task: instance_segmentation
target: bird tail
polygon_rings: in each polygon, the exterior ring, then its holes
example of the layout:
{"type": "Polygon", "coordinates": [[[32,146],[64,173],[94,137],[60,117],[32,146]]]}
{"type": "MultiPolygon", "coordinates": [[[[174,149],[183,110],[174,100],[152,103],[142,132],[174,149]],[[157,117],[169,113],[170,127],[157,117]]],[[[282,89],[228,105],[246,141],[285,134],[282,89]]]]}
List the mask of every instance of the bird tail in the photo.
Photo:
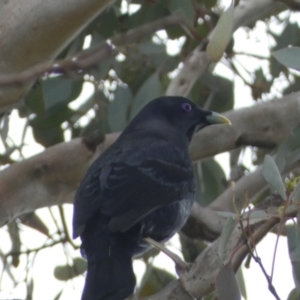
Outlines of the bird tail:
{"type": "Polygon", "coordinates": [[[98,217],[94,222],[90,222],[86,225],[91,228],[86,227],[82,236],[82,244],[88,263],[87,275],[81,300],[123,300],[133,293],[135,284],[135,278],[132,265],[132,251],[128,239],[124,238],[124,234],[111,232],[108,227],[108,222],[102,217],[98,217]]]}

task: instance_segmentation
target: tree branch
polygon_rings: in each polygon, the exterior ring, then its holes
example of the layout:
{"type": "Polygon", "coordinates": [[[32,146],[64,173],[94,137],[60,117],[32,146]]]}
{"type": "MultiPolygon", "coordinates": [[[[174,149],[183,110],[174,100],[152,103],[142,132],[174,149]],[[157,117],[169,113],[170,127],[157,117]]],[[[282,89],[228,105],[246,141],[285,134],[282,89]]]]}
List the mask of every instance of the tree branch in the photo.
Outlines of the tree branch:
{"type": "MultiPolygon", "coordinates": [[[[27,0],[26,2],[14,0],[0,2],[0,73],[10,74],[20,72],[32,66],[45,61],[52,61],[63,48],[91,21],[103,10],[114,2],[114,0],[68,0],[64,1],[56,0],[49,1],[37,0],[27,0]]],[[[33,82],[28,83],[28,84],[16,87],[2,87],[0,90],[0,112],[4,111],[5,107],[17,101],[29,90],[33,82]]]]}
{"type": "MultiPolygon", "coordinates": [[[[206,41],[195,48],[185,61],[183,66],[176,77],[171,81],[166,91],[166,95],[175,95],[188,96],[195,83],[208,68],[213,63],[207,55],[205,49],[208,41],[206,41]]],[[[240,27],[255,22],[263,17],[280,8],[283,5],[273,0],[248,0],[244,1],[240,1],[239,5],[235,8],[234,17],[233,32],[240,27]]],[[[213,30],[209,35],[208,40],[213,34],[213,30]]]]}
{"type": "Polygon", "coordinates": [[[172,25],[184,22],[183,17],[176,15],[172,15],[160,19],[135,29],[129,30],[128,32],[116,35],[110,39],[111,43],[104,42],[90,49],[76,53],[73,57],[53,62],[43,62],[20,72],[7,75],[0,75],[0,87],[18,85],[23,85],[29,82],[34,81],[39,77],[47,73],[48,74],[52,73],[57,74],[68,74],[75,71],[85,70],[95,66],[108,57],[116,55],[117,51],[114,50],[114,46],[119,46],[127,43],[134,42],[145,37],[145,36],[172,25]]]}
{"type": "MultiPolygon", "coordinates": [[[[26,212],[30,212],[42,207],[72,202],[75,191],[87,168],[102,151],[113,143],[119,134],[115,133],[106,136],[105,142],[95,150],[84,139],[77,139],[48,148],[44,152],[24,161],[15,163],[8,168],[0,172],[0,226],[26,212]]],[[[197,160],[242,146],[237,142],[240,136],[248,137],[244,140],[255,140],[262,141],[267,140],[271,144],[277,145],[289,134],[299,121],[300,109],[300,93],[295,93],[282,99],[259,104],[252,107],[226,113],[232,122],[232,126],[211,126],[199,132],[194,138],[190,146],[190,154],[193,160],[197,160]]],[[[241,179],[236,186],[235,196],[237,203],[244,203],[244,191],[247,190],[249,195],[258,191],[265,183],[260,176],[260,171],[258,170],[241,179]]],[[[212,204],[211,208],[217,209],[221,206],[221,210],[230,210],[233,195],[232,191],[228,190],[212,204]]],[[[220,226],[218,222],[210,228],[213,235],[219,232],[220,226]]]]}
{"type": "MultiPolygon", "coordinates": [[[[156,300],[163,299],[173,300],[177,299],[186,300],[191,300],[190,295],[193,295],[194,298],[199,299],[214,290],[215,279],[219,272],[222,266],[230,262],[236,272],[242,262],[249,252],[248,242],[253,247],[259,243],[262,239],[271,229],[274,226],[280,222],[282,216],[273,214],[262,218],[251,218],[250,214],[247,213],[243,215],[243,220],[237,224],[226,245],[223,260],[221,263],[219,256],[219,249],[220,237],[215,241],[200,254],[191,266],[184,279],[180,278],[183,284],[178,280],[172,282],[160,292],[146,299],[156,300]],[[251,232],[251,235],[245,237],[245,232],[251,232]],[[243,231],[240,225],[242,221],[242,223],[245,229],[243,231]]],[[[298,209],[295,205],[291,205],[286,217],[291,218],[296,216],[298,209]]],[[[273,211],[278,211],[275,207],[273,211]]]]}

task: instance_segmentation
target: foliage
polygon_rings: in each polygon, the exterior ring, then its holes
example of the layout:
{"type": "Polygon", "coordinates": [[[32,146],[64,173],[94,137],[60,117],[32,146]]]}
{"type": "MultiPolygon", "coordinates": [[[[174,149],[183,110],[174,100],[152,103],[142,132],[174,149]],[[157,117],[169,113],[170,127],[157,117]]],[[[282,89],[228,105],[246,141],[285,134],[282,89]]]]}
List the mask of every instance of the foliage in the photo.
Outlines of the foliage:
{"type": "MultiPolygon", "coordinates": [[[[45,148],[79,137],[89,137],[98,129],[102,135],[122,131],[130,121],[144,105],[154,98],[163,95],[191,52],[200,45],[208,48],[208,53],[216,62],[222,56],[215,71],[210,67],[197,79],[188,96],[203,107],[220,112],[227,112],[243,105],[244,94],[235,94],[237,79],[251,91],[252,99],[258,102],[270,99],[278,95],[288,94],[300,90],[299,63],[300,46],[299,23],[292,21],[293,12],[287,7],[262,19],[268,39],[273,40],[265,51],[269,55],[263,56],[246,49],[242,52],[235,50],[240,41],[230,34],[233,23],[233,2],[222,18],[219,14],[222,7],[218,1],[185,0],[117,1],[98,16],[57,55],[56,60],[66,60],[82,50],[87,50],[134,30],[141,30],[143,25],[148,25],[148,33],[132,41],[123,40],[115,45],[115,56],[108,56],[92,67],[65,75],[58,73],[40,77],[24,98],[14,109],[25,122],[20,145],[10,137],[9,113],[4,113],[0,123],[2,145],[0,163],[4,166],[24,158],[23,152],[26,147],[26,138],[31,130],[35,141],[45,148]],[[153,22],[178,14],[184,20],[167,26],[162,20],[162,31],[152,30],[153,22]],[[228,76],[218,72],[218,66],[226,67],[228,76]],[[93,92],[87,97],[84,91],[88,86],[93,92]],[[251,68],[247,66],[246,60],[254,61],[251,68]],[[218,29],[211,38],[212,28],[218,29]],[[177,43],[178,49],[169,49],[177,43]]],[[[244,147],[237,152],[230,152],[230,169],[240,168],[239,176],[226,179],[225,170],[214,157],[195,163],[196,185],[197,189],[196,200],[199,205],[209,207],[231,184],[231,180],[237,181],[245,175],[243,156],[248,148],[257,158],[264,157],[262,175],[274,190],[287,202],[277,210],[285,210],[291,200],[295,205],[299,204],[299,172],[297,164],[300,151],[300,132],[299,125],[283,143],[274,147],[244,147]],[[288,178],[283,180],[282,173],[288,178]]],[[[6,265],[4,271],[16,285],[11,269],[20,268],[19,259],[26,257],[29,265],[33,263],[38,252],[61,244],[66,253],[66,262],[54,267],[54,278],[67,283],[85,272],[86,264],[77,256],[68,255],[68,249],[78,249],[78,245],[72,242],[65,216],[65,208],[60,206],[57,213],[53,213],[53,207],[49,210],[55,230],[49,230],[50,224],[34,213],[22,216],[5,227],[10,235],[11,248],[4,255],[1,247],[0,254],[6,265]],[[36,248],[28,248],[20,236],[25,227],[32,227],[46,237],[45,245],[36,248]]],[[[156,254],[151,253],[150,257],[142,257],[148,270],[145,274],[139,291],[141,296],[148,296],[157,292],[174,279],[173,275],[150,265],[156,254]]],[[[229,264],[224,264],[216,279],[216,289],[220,299],[239,299],[240,295],[233,271],[237,271],[229,264]],[[228,292],[227,296],[223,294],[224,289],[228,292]]],[[[294,299],[300,294],[299,281],[299,225],[294,225],[287,233],[290,256],[296,288],[291,293],[288,299],[294,299]]],[[[243,211],[224,212],[228,218],[219,239],[218,255],[222,266],[228,241],[237,225],[242,219],[243,211]]],[[[199,253],[209,245],[205,238],[195,239],[187,238],[189,242],[181,243],[182,251],[187,258],[196,248],[199,253]],[[197,247],[200,239],[201,247],[197,247]]],[[[27,300],[32,296],[34,288],[33,279],[27,273],[23,277],[27,290],[27,300]]],[[[259,31],[254,23],[240,29],[252,36],[259,31]]],[[[58,292],[55,299],[63,299],[63,290],[58,292]]],[[[238,279],[243,294],[245,289],[238,279]]],[[[263,216],[253,213],[252,218],[263,216]]],[[[296,216],[290,214],[285,220],[296,216]]],[[[245,199],[247,209],[249,199],[245,199]]],[[[258,206],[262,203],[257,200],[258,206]]]]}

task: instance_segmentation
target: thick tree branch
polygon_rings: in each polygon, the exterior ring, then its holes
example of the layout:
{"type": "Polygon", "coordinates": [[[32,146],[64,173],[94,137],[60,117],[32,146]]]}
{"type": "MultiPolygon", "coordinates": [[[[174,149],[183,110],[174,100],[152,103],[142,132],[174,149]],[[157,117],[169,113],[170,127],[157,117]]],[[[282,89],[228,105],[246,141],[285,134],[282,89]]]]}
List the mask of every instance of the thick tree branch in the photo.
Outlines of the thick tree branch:
{"type": "MultiPolygon", "coordinates": [[[[80,31],[104,9],[115,1],[113,0],[68,0],[64,1],[56,0],[49,1],[37,0],[17,1],[19,0],[1,1],[0,8],[0,74],[9,74],[22,71],[33,65],[46,61],[51,61],[80,31]]],[[[16,87],[4,87],[0,89],[0,110],[4,111],[5,106],[12,104],[18,100],[28,91],[32,83],[16,87]]]]}
{"type": "MultiPolygon", "coordinates": [[[[274,207],[271,214],[263,218],[249,218],[247,212],[243,217],[243,221],[237,224],[226,245],[223,260],[221,263],[219,256],[219,247],[220,237],[216,240],[199,255],[192,265],[190,269],[181,281],[177,280],[171,283],[159,293],[146,299],[156,300],[161,299],[174,300],[178,299],[183,300],[190,300],[190,294],[196,299],[199,299],[209,293],[214,289],[215,279],[219,272],[222,266],[230,261],[235,271],[238,269],[242,262],[249,252],[249,246],[246,244],[249,243],[252,247],[259,243],[266,234],[270,231],[272,227],[279,223],[281,219],[280,214],[276,215],[277,208],[274,207]],[[251,235],[246,237],[244,232],[251,233],[251,235]],[[241,225],[242,224],[245,230],[242,230],[241,225]]],[[[288,212],[287,217],[291,218],[296,216],[298,208],[292,205],[287,210],[288,212]]]]}
{"type": "Polygon", "coordinates": [[[213,126],[209,127],[204,130],[197,133],[190,146],[190,152],[193,160],[198,160],[204,157],[208,157],[223,152],[232,150],[241,146],[249,145],[256,146],[263,146],[267,148],[271,148],[279,144],[283,139],[289,135],[295,126],[299,123],[300,107],[300,92],[298,92],[279,99],[258,104],[251,107],[245,108],[235,111],[230,111],[224,114],[231,120],[232,126],[213,126]]]}
{"type": "Polygon", "coordinates": [[[80,52],[69,58],[52,62],[43,62],[20,72],[7,75],[0,75],[0,87],[18,85],[22,85],[35,80],[39,77],[47,73],[48,74],[52,73],[57,74],[68,74],[75,71],[79,71],[88,69],[97,65],[108,57],[116,55],[119,52],[114,50],[114,46],[118,47],[127,43],[135,42],[143,38],[148,35],[166,27],[183,22],[183,17],[176,15],[168,16],[124,33],[116,35],[110,39],[110,44],[104,42],[90,49],[80,52]]]}
{"type": "Polygon", "coordinates": [[[114,142],[116,138],[116,134],[111,134],[106,138],[104,143],[100,144],[96,153],[85,139],[78,138],[66,143],[62,143],[49,148],[42,153],[20,162],[15,163],[6,169],[0,172],[0,226],[12,220],[19,215],[36,210],[38,208],[60,204],[73,202],[74,195],[80,181],[90,165],[97,156],[114,142]]]}
{"type": "MultiPolygon", "coordinates": [[[[96,153],[81,139],[76,139],[68,143],[64,143],[48,148],[42,153],[24,161],[15,163],[8,168],[0,172],[0,224],[2,225],[23,213],[33,211],[38,208],[67,202],[71,203],[76,189],[86,170],[97,155],[114,142],[118,134],[107,134],[105,142],[98,147],[96,153]]],[[[240,137],[243,136],[244,141],[268,141],[268,144],[277,145],[289,134],[299,121],[300,109],[300,93],[295,93],[282,99],[259,104],[248,108],[226,113],[232,122],[232,126],[211,126],[199,132],[192,141],[190,149],[190,154],[193,160],[198,160],[222,152],[241,147],[240,137]]],[[[235,191],[235,197],[241,199],[239,203],[243,203],[245,189],[250,194],[258,191],[266,183],[261,178],[257,170],[253,175],[249,174],[246,180],[242,178],[239,182],[241,188],[235,191]]],[[[215,209],[218,205],[222,205],[222,209],[230,210],[233,193],[228,190],[211,207],[215,209]]],[[[218,222],[212,226],[212,234],[217,233],[220,225],[218,222]]]]}

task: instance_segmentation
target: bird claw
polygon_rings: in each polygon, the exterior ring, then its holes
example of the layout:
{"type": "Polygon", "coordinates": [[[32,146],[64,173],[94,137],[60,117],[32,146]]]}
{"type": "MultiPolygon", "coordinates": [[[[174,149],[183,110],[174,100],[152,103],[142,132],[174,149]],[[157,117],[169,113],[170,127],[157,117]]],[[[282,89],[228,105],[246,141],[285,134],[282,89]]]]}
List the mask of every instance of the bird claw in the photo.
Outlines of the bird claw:
{"type": "Polygon", "coordinates": [[[190,266],[184,261],[176,254],[168,249],[163,245],[157,242],[151,238],[144,238],[144,240],[155,248],[161,251],[166,254],[169,258],[171,258],[175,264],[176,267],[176,271],[179,277],[188,271],[190,266]]]}
{"type": "Polygon", "coordinates": [[[178,256],[178,255],[171,251],[163,245],[150,238],[144,238],[144,240],[155,248],[161,251],[165,254],[170,258],[172,259],[175,264],[175,269],[178,276],[179,276],[180,282],[182,286],[189,296],[194,300],[197,298],[193,297],[186,287],[185,281],[186,275],[186,274],[189,270],[191,265],[187,263],[178,256]]]}

